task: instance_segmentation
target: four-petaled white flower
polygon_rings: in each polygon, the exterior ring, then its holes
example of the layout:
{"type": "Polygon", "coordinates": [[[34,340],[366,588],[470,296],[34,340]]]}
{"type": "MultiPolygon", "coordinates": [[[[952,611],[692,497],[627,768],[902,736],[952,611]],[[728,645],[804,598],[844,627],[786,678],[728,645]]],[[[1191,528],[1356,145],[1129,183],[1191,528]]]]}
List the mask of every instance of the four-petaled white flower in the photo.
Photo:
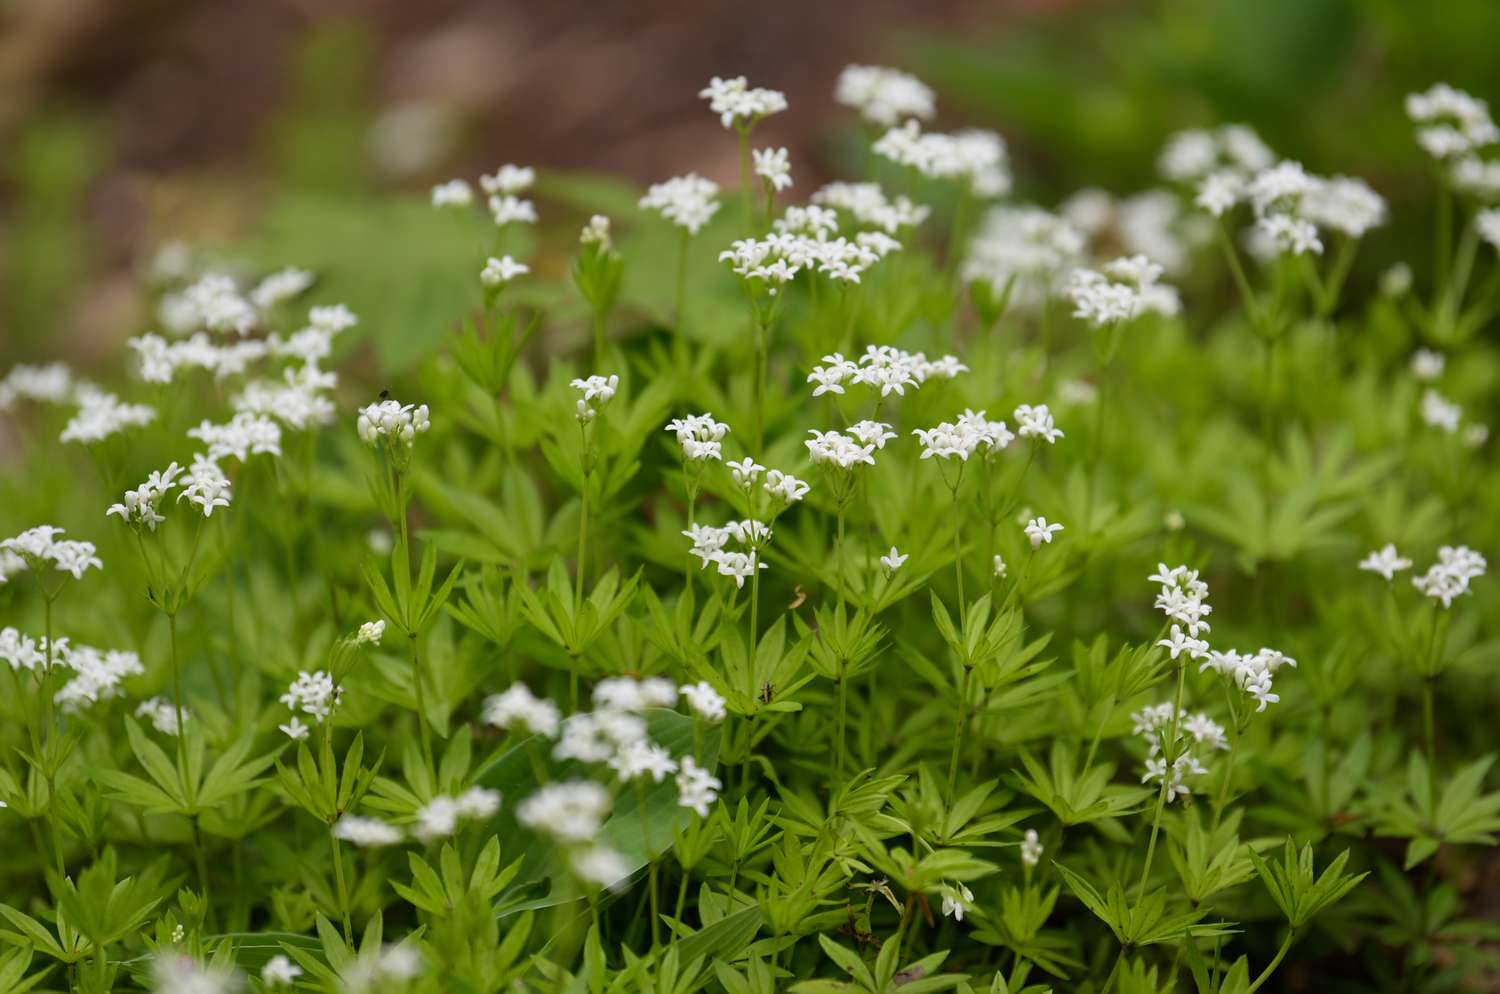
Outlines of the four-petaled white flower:
{"type": "Polygon", "coordinates": [[[1408,569],[1412,566],[1412,561],[1399,555],[1394,544],[1388,543],[1379,550],[1372,552],[1359,562],[1358,569],[1378,573],[1388,581],[1394,580],[1394,573],[1408,569]]]}
{"type": "Polygon", "coordinates": [[[1045,517],[1037,517],[1029,520],[1024,529],[1033,549],[1037,549],[1044,543],[1050,543],[1054,533],[1064,530],[1062,525],[1055,523],[1049,523],[1045,517]]]}
{"type": "Polygon", "coordinates": [[[881,556],[880,561],[889,575],[897,570],[909,559],[909,554],[901,554],[895,546],[892,546],[889,553],[881,556]]]}

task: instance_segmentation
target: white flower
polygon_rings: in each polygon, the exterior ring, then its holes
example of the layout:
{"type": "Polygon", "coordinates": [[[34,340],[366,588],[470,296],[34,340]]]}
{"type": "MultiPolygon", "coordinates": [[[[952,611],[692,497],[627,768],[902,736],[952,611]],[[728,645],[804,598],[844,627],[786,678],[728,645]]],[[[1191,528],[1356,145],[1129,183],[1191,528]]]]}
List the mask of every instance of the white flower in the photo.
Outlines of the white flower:
{"type": "Polygon", "coordinates": [[[201,964],[190,956],[170,953],[158,952],[151,963],[151,989],[154,994],[236,994],[243,989],[243,978],[238,972],[210,964],[201,964]]]}
{"type": "Polygon", "coordinates": [[[809,484],[791,475],[776,469],[771,469],[767,473],[763,488],[766,493],[788,505],[802,500],[810,490],[809,484]]]}
{"type": "Polygon", "coordinates": [[[888,127],[908,118],[931,119],[936,113],[934,91],[913,75],[894,69],[879,66],[849,65],[841,73],[836,84],[834,98],[837,103],[853,108],[867,121],[888,127]]]}
{"type": "Polygon", "coordinates": [[[930,429],[914,429],[912,433],[917,436],[923,449],[921,458],[926,459],[935,457],[944,460],[956,457],[965,462],[986,442],[987,435],[972,423],[960,419],[959,423],[943,422],[930,429]]]}
{"type": "Polygon", "coordinates": [[[1172,135],[1158,158],[1157,167],[1162,176],[1175,182],[1192,183],[1217,170],[1229,170],[1241,176],[1257,172],[1270,166],[1274,160],[1273,154],[1250,127],[1242,124],[1229,124],[1210,131],[1193,129],[1172,135]]]}
{"type": "MultiPolygon", "coordinates": [[[[138,717],[145,717],[159,733],[175,736],[180,733],[177,711],[173,703],[165,698],[157,696],[141,702],[134,713],[138,717]]],[[[182,719],[187,720],[190,716],[184,706],[182,719]]]]}
{"type": "Polygon", "coordinates": [[[272,419],[262,414],[238,412],[226,424],[214,424],[205,419],[198,426],[187,431],[188,437],[201,441],[207,446],[207,460],[214,461],[227,456],[232,456],[241,462],[245,461],[253,454],[266,454],[281,457],[281,429],[272,419]]]}
{"type": "Polygon", "coordinates": [[[320,670],[315,672],[301,671],[279,700],[293,712],[299,711],[314,718],[320,725],[341,702],[343,688],[336,685],[328,672],[320,670]]]}
{"type": "MultiPolygon", "coordinates": [[[[128,677],[143,675],[144,669],[137,653],[115,650],[104,651],[88,646],[64,646],[65,640],[59,638],[54,654],[62,654],[60,661],[76,673],[54,696],[54,702],[66,712],[74,713],[101,701],[122,696],[121,682],[128,677]]],[[[0,636],[0,658],[10,659],[14,669],[28,660],[18,658],[24,650],[14,629],[6,629],[0,636]],[[14,652],[8,650],[5,643],[10,632],[17,636],[14,652]]],[[[27,665],[26,669],[34,669],[36,663],[45,664],[45,651],[33,651],[36,657],[32,665],[27,665]]]]}
{"type": "Polygon", "coordinates": [[[1321,228],[1338,232],[1352,238],[1362,237],[1366,232],[1386,220],[1387,212],[1386,202],[1363,181],[1355,178],[1337,176],[1324,180],[1319,180],[1301,200],[1300,213],[1305,218],[1321,228]]]}
{"type": "Polygon", "coordinates": [[[1051,543],[1053,534],[1063,530],[1063,526],[1056,523],[1048,523],[1045,517],[1037,517],[1029,520],[1024,529],[1033,549],[1038,549],[1042,543],[1051,543]]]}
{"type": "Polygon", "coordinates": [[[474,193],[468,182],[462,179],[454,179],[434,186],[431,191],[431,205],[438,208],[449,207],[461,207],[471,205],[474,199],[474,193]]]}
{"type": "Polygon", "coordinates": [[[881,556],[880,561],[889,575],[897,570],[909,559],[909,554],[901,555],[896,547],[892,546],[889,553],[881,556]]]}
{"type": "Polygon", "coordinates": [[[1239,172],[1232,170],[1220,170],[1207,175],[1199,181],[1194,203],[1215,217],[1221,217],[1236,205],[1245,196],[1245,179],[1239,172]]]}
{"type": "Polygon", "coordinates": [[[385,620],[376,620],[362,623],[356,634],[355,639],[355,645],[380,645],[386,625],[385,620]]]}
{"type": "Polygon", "coordinates": [[[1462,417],[1462,407],[1448,400],[1435,389],[1429,388],[1422,395],[1420,412],[1422,420],[1428,425],[1451,434],[1457,431],[1462,417]]]}
{"type": "Polygon", "coordinates": [[[750,88],[744,76],[725,79],[715,76],[699,94],[700,98],[708,100],[712,112],[718,115],[724,128],[752,126],[764,117],[786,110],[787,102],[784,94],[779,91],[761,88],[750,88]]]}
{"type": "Polygon", "coordinates": [[[501,729],[520,729],[549,738],[556,738],[561,722],[560,710],[552,701],[535,697],[526,685],[518,682],[500,694],[487,697],[484,702],[483,719],[486,723],[501,729]]]}
{"type": "Polygon", "coordinates": [[[27,399],[55,404],[66,402],[73,397],[75,389],[73,375],[67,366],[61,363],[53,363],[45,366],[17,365],[0,382],[0,410],[9,410],[17,399],[27,399]]]}
{"type": "Polygon", "coordinates": [[[1058,438],[1064,437],[1064,433],[1056,427],[1055,422],[1048,405],[1028,405],[1022,404],[1014,410],[1013,415],[1018,425],[1017,434],[1021,438],[1033,437],[1054,445],[1058,438]]]}
{"type": "Polygon", "coordinates": [[[1395,573],[1411,568],[1412,561],[1399,555],[1394,544],[1389,543],[1380,549],[1371,553],[1358,563],[1358,569],[1379,573],[1387,581],[1393,580],[1395,573]]]}
{"type": "Polygon", "coordinates": [[[294,965],[286,955],[278,953],[269,960],[261,970],[261,980],[267,987],[290,986],[303,972],[299,966],[294,965]]]}
{"type": "Polygon", "coordinates": [[[294,714],[287,723],[279,725],[278,728],[294,741],[305,741],[310,735],[311,728],[304,723],[294,714]]]}
{"type": "Polygon", "coordinates": [[[1431,382],[1440,378],[1444,372],[1445,360],[1443,354],[1429,349],[1421,348],[1415,351],[1410,361],[1410,368],[1414,378],[1422,382],[1431,382]]]}
{"type": "Polygon", "coordinates": [[[989,131],[969,130],[953,134],[923,133],[917,120],[908,119],[903,124],[893,127],[874,143],[873,152],[898,164],[911,167],[927,178],[948,179],[966,182],[976,196],[987,198],[1005,195],[1011,186],[1006,147],[999,135],[989,131]]]}
{"type": "Polygon", "coordinates": [[[1031,311],[1052,295],[1057,281],[1082,259],[1086,239],[1069,221],[1038,207],[1026,205],[1006,205],[993,208],[987,212],[970,242],[961,275],[966,283],[986,282],[997,296],[1009,290],[1012,303],[1031,311]]]}
{"type": "Polygon", "coordinates": [[[639,207],[657,211],[662,217],[692,234],[696,234],[716,213],[720,205],[716,199],[719,189],[718,184],[693,173],[651,185],[646,195],[639,202],[639,207]]]}
{"type": "Polygon", "coordinates": [[[606,407],[616,394],[619,384],[619,377],[616,373],[609,376],[591,375],[585,379],[575,378],[570,381],[570,386],[579,391],[581,396],[576,403],[576,417],[579,422],[585,424],[593,420],[596,415],[606,407]]]}
{"type": "Polygon", "coordinates": [[[814,437],[804,442],[813,464],[825,464],[846,470],[861,464],[874,465],[873,444],[860,444],[849,436],[838,432],[821,432],[811,429],[808,433],[814,437]]]}
{"type": "Polygon", "coordinates": [[[400,829],[375,818],[346,814],[334,824],[332,831],[335,837],[361,847],[376,848],[397,844],[402,841],[403,835],[400,829]]]}
{"type": "Polygon", "coordinates": [[[1476,229],[1482,240],[1500,251],[1500,208],[1487,208],[1476,213],[1474,220],[1476,229]]]}
{"type": "Polygon", "coordinates": [[[1209,650],[1208,643],[1204,640],[1196,638],[1182,630],[1181,626],[1174,624],[1170,628],[1170,637],[1158,641],[1154,644],[1168,649],[1171,658],[1175,660],[1185,654],[1190,657],[1200,659],[1206,658],[1209,650]]]}
{"type": "Polygon", "coordinates": [[[530,268],[525,264],[517,262],[509,254],[499,258],[489,257],[481,273],[481,281],[485,286],[493,288],[509,282],[516,277],[530,272],[530,268]]]}
{"type": "Polygon", "coordinates": [[[55,569],[78,579],[90,568],[102,569],[102,561],[96,554],[96,547],[90,542],[75,540],[62,540],[55,537],[64,533],[64,529],[48,525],[34,527],[0,542],[0,555],[5,561],[1,563],[7,576],[19,568],[28,567],[34,570],[49,562],[55,569]]]}
{"type": "Polygon", "coordinates": [[[1037,866],[1044,851],[1045,851],[1039,840],[1039,836],[1035,829],[1026,829],[1020,848],[1020,855],[1024,866],[1031,868],[1037,866]]]}
{"type": "Polygon", "coordinates": [[[603,250],[608,250],[611,246],[611,224],[609,216],[595,214],[591,216],[590,221],[580,232],[580,243],[585,245],[596,244],[603,250]]]}
{"type": "Polygon", "coordinates": [[[301,294],[311,286],[314,280],[314,273],[295,267],[288,267],[263,278],[250,293],[249,300],[259,310],[266,311],[301,294]]]}
{"type": "Polygon", "coordinates": [[[1419,127],[1417,133],[1418,142],[1432,157],[1443,160],[1459,157],[1500,140],[1500,131],[1492,120],[1486,103],[1444,83],[1437,83],[1426,91],[1408,95],[1404,104],[1407,114],[1419,127]]]}
{"type": "Polygon", "coordinates": [[[484,193],[489,196],[518,194],[530,188],[535,183],[535,170],[531,167],[523,167],[508,163],[501,166],[492,174],[482,175],[479,182],[484,193]]]}
{"type": "Polygon", "coordinates": [[[746,457],[738,462],[730,461],[725,464],[729,470],[736,485],[747,490],[754,486],[767,468],[746,457]]]}
{"type": "Polygon", "coordinates": [[[1466,546],[1444,546],[1439,549],[1439,559],[1423,574],[1412,579],[1413,586],[1422,593],[1449,608],[1454,599],[1468,592],[1470,581],[1484,575],[1487,570],[1487,561],[1482,555],[1466,546]]]}
{"type": "Polygon", "coordinates": [[[487,205],[496,226],[501,227],[513,223],[536,224],[539,219],[533,201],[509,195],[495,195],[488,198],[487,205]]]}
{"type": "Polygon", "coordinates": [[[666,776],[676,772],[679,766],[666,749],[646,739],[639,739],[623,747],[606,764],[614,770],[621,782],[628,782],[648,776],[654,782],[660,783],[666,776]]]}
{"type": "Polygon", "coordinates": [[[362,441],[373,447],[383,444],[394,447],[399,444],[411,449],[417,434],[424,433],[430,429],[430,418],[427,405],[402,404],[392,398],[365,406],[361,409],[357,421],[357,430],[362,441]]]}
{"type": "Polygon", "coordinates": [[[99,442],[112,435],[134,427],[141,427],[153,421],[157,413],[148,405],[123,403],[116,395],[91,389],[79,392],[80,409],[63,429],[59,440],[66,443],[76,441],[87,443],[99,442]]]}
{"type": "Polygon", "coordinates": [[[708,682],[701,682],[694,684],[684,685],[680,688],[681,694],[688,702],[694,712],[701,718],[712,723],[722,721],[726,715],[725,700],[708,682]]]}
{"type": "Polygon", "coordinates": [[[786,147],[778,148],[757,149],[753,151],[754,171],[778,193],[793,185],[788,158],[790,153],[786,147]]]}
{"type": "Polygon", "coordinates": [[[722,458],[722,439],[730,430],[727,425],[716,421],[710,414],[705,413],[672,420],[665,429],[676,434],[685,459],[692,461],[718,460],[722,458]]]}
{"type": "Polygon", "coordinates": [[[1131,320],[1151,310],[1172,317],[1179,309],[1175,290],[1158,282],[1164,269],[1142,254],[1115,259],[1104,264],[1102,271],[1079,269],[1073,272],[1067,291],[1074,305],[1073,315],[1087,321],[1096,328],[1114,325],[1131,320]]]}
{"type": "Polygon", "coordinates": [[[702,818],[708,818],[710,805],[717,800],[718,792],[722,787],[722,782],[700,766],[692,756],[684,756],[681,762],[681,767],[676,777],[676,782],[679,792],[679,805],[691,809],[702,818]]]}
{"type": "Polygon", "coordinates": [[[548,835],[565,844],[589,842],[596,837],[610,808],[610,794],[599,784],[585,780],[571,780],[547,784],[523,801],[516,809],[518,822],[528,828],[548,835]]]}
{"type": "Polygon", "coordinates": [[[953,886],[945,885],[942,889],[941,911],[943,916],[952,917],[957,921],[962,921],[966,912],[972,909],[974,896],[971,890],[965,884],[959,883],[953,886]]]}
{"type": "Polygon", "coordinates": [[[893,236],[902,228],[918,226],[930,216],[930,208],[915,204],[902,194],[890,199],[876,182],[860,183],[835,182],[825,185],[811,196],[812,203],[849,212],[858,223],[878,228],[893,236]]]}
{"type": "Polygon", "coordinates": [[[997,579],[1004,578],[1007,574],[1008,568],[1001,555],[995,554],[992,558],[992,566],[993,574],[997,579]]]}
{"type": "Polygon", "coordinates": [[[623,887],[630,872],[630,865],[622,854],[606,846],[596,844],[572,852],[569,857],[569,864],[580,881],[587,884],[615,889],[623,887]]]}

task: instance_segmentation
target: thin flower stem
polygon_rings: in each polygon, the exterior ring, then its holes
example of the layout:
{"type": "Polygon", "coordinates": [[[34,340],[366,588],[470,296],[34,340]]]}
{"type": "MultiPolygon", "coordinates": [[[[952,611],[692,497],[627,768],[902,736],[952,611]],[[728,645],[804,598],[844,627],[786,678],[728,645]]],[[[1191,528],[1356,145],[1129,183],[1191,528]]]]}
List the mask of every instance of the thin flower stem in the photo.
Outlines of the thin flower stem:
{"type": "Polygon", "coordinates": [[[1434,710],[1434,694],[1435,676],[1428,675],[1423,677],[1422,684],[1422,707],[1425,755],[1430,765],[1435,762],[1437,753],[1436,746],[1434,710]]]}
{"type": "Polygon", "coordinates": [[[753,201],[750,132],[748,127],[740,127],[739,132],[740,176],[746,236],[753,236],[755,232],[754,210],[753,201]]]}
{"type": "Polygon", "coordinates": [[[1177,667],[1178,675],[1169,739],[1163,744],[1162,755],[1166,764],[1153,820],[1146,858],[1137,894],[1137,905],[1143,899],[1153,861],[1155,848],[1169,788],[1169,780],[1174,762],[1181,754],[1177,752],[1179,715],[1181,711],[1185,684],[1186,665],[1180,662],[1177,667]],[[1167,755],[1169,747],[1173,754],[1167,755]]]}
{"type": "Polygon", "coordinates": [[[680,928],[684,924],[683,919],[687,890],[690,876],[686,867],[682,867],[682,873],[678,889],[673,919],[680,928]]]}
{"type": "Polygon", "coordinates": [[[965,666],[958,704],[958,719],[955,724],[947,787],[947,794],[950,806],[954,802],[959,759],[965,727],[968,720],[968,703],[973,668],[965,666]]]}
{"type": "Polygon", "coordinates": [[[1277,952],[1271,961],[1253,983],[1247,989],[1246,994],[1254,994],[1270,977],[1288,952],[1296,936],[1296,930],[1293,928],[1288,930],[1287,935],[1277,952]]]}
{"type": "Polygon", "coordinates": [[[418,634],[410,631],[409,639],[417,722],[419,729],[423,757],[429,772],[436,770],[426,707],[423,674],[418,649],[418,634]]]}
{"type": "Polygon", "coordinates": [[[686,320],[686,298],[688,253],[691,236],[687,230],[683,229],[679,244],[676,277],[675,316],[675,330],[674,343],[677,349],[679,362],[687,356],[686,320]]]}
{"type": "Polygon", "coordinates": [[[843,661],[840,660],[836,685],[836,696],[837,700],[836,711],[834,770],[836,777],[841,777],[845,766],[845,752],[847,683],[843,661]]]}
{"type": "Polygon", "coordinates": [[[328,833],[331,847],[335,878],[343,931],[346,943],[353,943],[353,938],[350,905],[343,865],[339,840],[330,826],[328,833]]]}
{"type": "Polygon", "coordinates": [[[182,739],[185,726],[182,687],[177,642],[177,616],[175,611],[168,612],[170,656],[174,691],[174,703],[177,722],[178,755],[180,763],[182,753],[182,739]]]}

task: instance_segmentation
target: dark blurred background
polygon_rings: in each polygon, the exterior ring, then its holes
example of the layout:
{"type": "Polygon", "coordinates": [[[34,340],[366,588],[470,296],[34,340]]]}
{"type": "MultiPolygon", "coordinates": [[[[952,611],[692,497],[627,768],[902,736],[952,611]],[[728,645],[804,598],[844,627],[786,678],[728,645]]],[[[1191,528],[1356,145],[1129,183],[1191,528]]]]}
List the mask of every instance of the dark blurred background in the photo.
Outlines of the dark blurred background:
{"type": "MultiPolygon", "coordinates": [[[[691,169],[734,184],[737,148],[695,94],[711,75],[739,75],[786,92],[792,108],[757,131],[757,143],[790,146],[799,196],[862,162],[859,123],[830,99],[836,75],[847,62],[885,63],[917,73],[939,91],[939,128],[975,123],[1001,130],[1012,147],[1020,195],[1049,205],[1083,184],[1129,194],[1154,183],[1154,159],[1164,137],[1178,128],[1232,120],[1252,123],[1277,151],[1318,171],[1362,174],[1392,201],[1397,220],[1424,209],[1430,186],[1401,110],[1403,94],[1442,79],[1482,96],[1500,93],[1494,38],[1500,37],[1500,3],[1490,0],[1163,0],[1156,2],[818,0],[547,2],[248,0],[15,0],[0,7],[0,371],[17,361],[63,354],[86,366],[118,355],[119,341],[151,323],[139,278],[160,245],[175,239],[269,267],[290,264],[368,272],[334,287],[376,325],[441,321],[430,312],[469,246],[447,252],[454,235],[424,206],[429,185],[457,174],[471,179],[504,161],[613,175],[637,186],[691,169]],[[431,247],[420,263],[394,245],[431,247]],[[420,287],[390,298],[392,282],[420,287]]],[[[531,248],[546,271],[546,245],[571,246],[580,211],[632,203],[630,187],[602,180],[585,188],[542,184],[543,223],[531,248]],[[547,210],[548,195],[570,202],[571,213],[547,210]]],[[[1420,268],[1424,246],[1398,245],[1388,229],[1363,264],[1404,257],[1420,268]]]]}

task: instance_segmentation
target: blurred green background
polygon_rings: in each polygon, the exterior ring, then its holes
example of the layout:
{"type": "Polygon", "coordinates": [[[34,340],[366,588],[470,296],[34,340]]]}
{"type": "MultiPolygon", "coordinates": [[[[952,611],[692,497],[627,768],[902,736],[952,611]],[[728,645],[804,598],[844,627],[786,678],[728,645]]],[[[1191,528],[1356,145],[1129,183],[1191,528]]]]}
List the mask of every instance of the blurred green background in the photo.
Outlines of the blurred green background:
{"type": "Polygon", "coordinates": [[[447,330],[478,298],[469,263],[483,227],[425,208],[427,186],[453,175],[473,176],[507,160],[544,169],[537,244],[518,245],[541,275],[562,274],[582,216],[602,208],[630,226],[635,186],[692,169],[733,185],[736,149],[695,96],[710,74],[739,74],[787,92],[793,111],[768,122],[756,140],[791,147],[798,195],[860,166],[864,134],[830,100],[834,77],[846,62],[886,63],[916,72],[939,90],[940,128],[972,123],[1000,129],[1011,145],[1020,197],[1051,205],[1084,184],[1126,194],[1151,186],[1161,141],[1178,128],[1235,120],[1252,124],[1278,152],[1320,172],[1361,174],[1391,200],[1395,219],[1360,257],[1362,280],[1397,258],[1424,272],[1428,239],[1400,239],[1397,230],[1427,231],[1431,184],[1402,111],[1402,95],[1443,79],[1483,97],[1500,90],[1492,39],[1500,36],[1500,4],[1490,0],[1173,0],[1155,3],[965,2],[818,4],[771,0],[749,6],[682,2],[503,4],[226,0],[204,3],[29,0],[0,9],[0,367],[60,355],[86,368],[117,364],[120,341],[152,323],[140,279],[160,246],[175,239],[244,267],[303,266],[319,270],[318,300],[343,300],[358,312],[381,365],[395,371],[447,330]]]}

